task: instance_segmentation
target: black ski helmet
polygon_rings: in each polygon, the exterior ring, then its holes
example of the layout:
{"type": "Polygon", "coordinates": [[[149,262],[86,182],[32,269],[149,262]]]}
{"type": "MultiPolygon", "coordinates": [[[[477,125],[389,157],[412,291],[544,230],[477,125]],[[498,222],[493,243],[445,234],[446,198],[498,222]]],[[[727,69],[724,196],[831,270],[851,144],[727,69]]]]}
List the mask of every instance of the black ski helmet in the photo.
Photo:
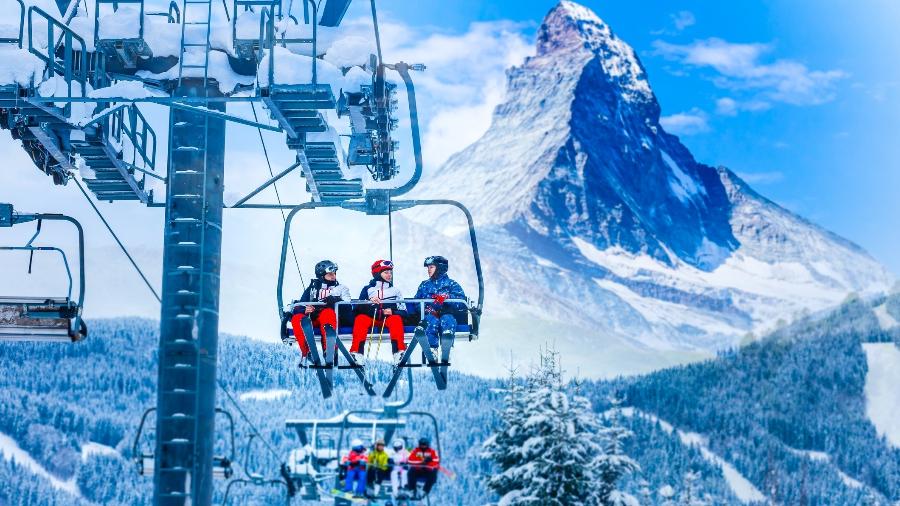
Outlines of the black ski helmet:
{"type": "Polygon", "coordinates": [[[323,279],[326,273],[332,273],[337,272],[338,268],[337,264],[329,260],[322,260],[315,265],[315,274],[318,279],[323,279]]]}
{"type": "Polygon", "coordinates": [[[437,269],[435,275],[439,276],[448,272],[449,268],[449,263],[447,259],[442,256],[428,256],[425,260],[423,265],[426,267],[430,265],[435,265],[437,269]]]}
{"type": "Polygon", "coordinates": [[[418,446],[422,447],[420,446],[430,447],[430,439],[426,437],[423,437],[418,440],[418,446]]]}

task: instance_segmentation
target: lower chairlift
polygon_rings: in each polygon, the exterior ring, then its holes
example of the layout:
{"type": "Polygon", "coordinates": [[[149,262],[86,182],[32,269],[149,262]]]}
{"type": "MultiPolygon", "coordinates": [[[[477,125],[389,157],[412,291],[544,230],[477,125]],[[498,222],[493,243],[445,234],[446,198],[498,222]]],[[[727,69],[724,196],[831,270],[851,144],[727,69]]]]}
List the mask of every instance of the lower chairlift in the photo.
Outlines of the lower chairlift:
{"type": "Polygon", "coordinates": [[[59,214],[23,214],[14,212],[12,204],[0,203],[0,227],[8,227],[33,221],[37,222],[36,232],[26,244],[21,246],[0,246],[1,251],[24,251],[30,253],[29,270],[30,275],[34,252],[57,252],[61,257],[68,277],[68,289],[65,296],[36,297],[32,296],[0,295],[0,341],[75,342],[87,337],[87,328],[81,316],[85,290],[84,241],[83,229],[78,221],[71,217],[59,214]],[[78,232],[79,250],[79,287],[77,299],[73,299],[73,278],[67,256],[61,248],[47,246],[35,246],[34,242],[40,233],[43,221],[65,221],[74,225],[78,232]]]}
{"type": "MultiPolygon", "coordinates": [[[[406,322],[404,338],[407,344],[407,349],[399,364],[393,371],[383,395],[386,399],[391,396],[404,369],[414,367],[426,367],[431,368],[438,391],[447,387],[450,350],[456,342],[470,342],[478,339],[478,331],[484,296],[484,285],[473,220],[470,212],[459,202],[447,200],[391,200],[387,191],[369,190],[364,201],[345,201],[338,204],[311,202],[296,206],[286,217],[277,286],[277,302],[281,315],[281,336],[284,343],[291,344],[295,341],[290,322],[294,307],[301,303],[294,301],[285,306],[283,292],[286,262],[290,240],[290,232],[293,219],[300,211],[324,207],[338,207],[374,215],[388,214],[394,211],[429,205],[450,205],[462,211],[467,219],[478,284],[478,301],[449,299],[447,303],[457,303],[466,308],[454,314],[458,323],[455,333],[441,337],[441,357],[433,356],[427,341],[424,326],[418,324],[425,315],[425,304],[432,301],[428,299],[406,299],[398,301],[417,308],[418,317],[406,322]],[[416,361],[416,350],[421,346],[421,361],[416,361]]],[[[316,343],[322,339],[320,329],[313,329],[309,319],[303,319],[304,330],[313,364],[310,368],[315,370],[321,386],[323,397],[331,397],[333,390],[333,372],[335,368],[353,370],[370,396],[376,395],[373,387],[358,364],[352,358],[348,350],[349,345],[352,341],[352,327],[341,326],[341,314],[353,313],[354,307],[371,304],[368,300],[337,303],[339,329],[333,329],[326,325],[325,348],[325,357],[320,357],[316,343]],[[343,356],[346,362],[342,364],[338,356],[343,356]]],[[[382,338],[377,329],[366,337],[369,342],[382,338]]],[[[317,303],[302,303],[306,305],[321,305],[317,303]]]]}
{"type": "Polygon", "coordinates": [[[365,442],[370,451],[377,439],[383,439],[389,446],[393,440],[403,439],[407,448],[414,446],[418,438],[403,432],[412,425],[411,420],[417,418],[424,419],[436,451],[441,455],[441,448],[437,420],[430,413],[418,411],[399,411],[410,402],[412,389],[410,384],[410,397],[403,404],[391,403],[382,410],[363,410],[347,411],[330,419],[290,419],[286,421],[286,428],[295,430],[302,445],[290,452],[287,464],[287,474],[302,499],[313,501],[332,501],[337,506],[348,506],[359,503],[375,505],[396,506],[412,504],[424,501],[430,505],[429,496],[423,493],[419,482],[414,490],[401,489],[396,496],[390,482],[368,484],[366,498],[356,497],[344,492],[345,473],[341,465],[342,458],[349,451],[350,441],[358,438],[365,442]]]}
{"type": "MultiPolygon", "coordinates": [[[[153,451],[152,438],[144,433],[144,427],[150,414],[155,412],[157,408],[149,408],[143,414],[132,446],[132,457],[135,461],[139,476],[153,477],[156,470],[156,456],[153,451]]],[[[235,460],[235,440],[234,435],[235,431],[233,418],[229,412],[220,408],[215,408],[216,413],[224,415],[228,419],[230,439],[230,451],[228,455],[217,455],[213,457],[213,478],[220,479],[230,479],[235,472],[232,465],[235,460]]],[[[179,442],[174,440],[167,443],[171,444],[179,442]]]]}

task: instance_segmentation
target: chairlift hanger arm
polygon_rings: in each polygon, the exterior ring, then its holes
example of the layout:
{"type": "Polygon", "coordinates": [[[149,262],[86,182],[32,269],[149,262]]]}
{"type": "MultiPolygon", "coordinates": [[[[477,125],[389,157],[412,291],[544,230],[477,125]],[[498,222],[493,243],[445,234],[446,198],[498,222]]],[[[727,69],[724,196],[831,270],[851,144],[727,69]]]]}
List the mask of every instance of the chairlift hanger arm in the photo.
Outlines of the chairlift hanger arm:
{"type": "MultiPolygon", "coordinates": [[[[84,232],[82,226],[78,220],[67,215],[52,213],[17,213],[13,210],[11,214],[10,226],[37,220],[46,221],[63,221],[71,223],[76,229],[78,234],[79,274],[79,292],[77,305],[80,309],[83,305],[85,290],[85,272],[84,249],[84,232]]],[[[0,226],[7,226],[4,221],[0,221],[0,226]]],[[[80,315],[76,321],[80,320],[80,315]]],[[[68,262],[66,262],[68,271],[68,262]]]]}
{"type": "Polygon", "coordinates": [[[415,165],[414,173],[408,181],[398,188],[391,190],[390,192],[392,196],[399,196],[408,193],[419,181],[421,177],[423,169],[423,160],[416,98],[414,85],[408,70],[423,71],[426,65],[420,64],[409,65],[402,61],[396,64],[381,64],[386,68],[394,70],[400,74],[406,86],[407,94],[409,105],[409,110],[415,165]]]}

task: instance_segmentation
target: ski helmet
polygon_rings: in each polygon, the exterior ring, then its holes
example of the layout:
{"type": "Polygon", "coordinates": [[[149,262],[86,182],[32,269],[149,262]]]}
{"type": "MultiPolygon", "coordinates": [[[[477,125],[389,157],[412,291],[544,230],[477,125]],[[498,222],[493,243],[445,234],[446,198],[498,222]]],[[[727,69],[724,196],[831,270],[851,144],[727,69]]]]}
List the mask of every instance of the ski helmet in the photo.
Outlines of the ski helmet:
{"type": "Polygon", "coordinates": [[[396,439],[393,441],[393,445],[392,445],[395,450],[399,450],[403,448],[405,444],[403,440],[401,439],[396,439]]]}
{"type": "Polygon", "coordinates": [[[386,270],[392,270],[394,267],[392,261],[379,259],[374,262],[371,267],[371,272],[374,277],[386,270]]]}
{"type": "Polygon", "coordinates": [[[428,256],[425,260],[423,265],[426,267],[430,265],[436,265],[436,271],[435,275],[438,276],[447,273],[449,269],[449,261],[442,256],[428,256]]]}
{"type": "Polygon", "coordinates": [[[356,451],[360,451],[364,450],[365,447],[361,439],[355,439],[351,441],[351,449],[355,450],[356,451]]]}
{"type": "Polygon", "coordinates": [[[426,437],[421,437],[418,442],[418,446],[422,447],[422,446],[426,447],[430,447],[430,439],[426,437]]]}
{"type": "Polygon", "coordinates": [[[322,280],[326,273],[336,273],[338,269],[338,265],[329,260],[322,260],[315,265],[315,274],[318,279],[322,280]]]}

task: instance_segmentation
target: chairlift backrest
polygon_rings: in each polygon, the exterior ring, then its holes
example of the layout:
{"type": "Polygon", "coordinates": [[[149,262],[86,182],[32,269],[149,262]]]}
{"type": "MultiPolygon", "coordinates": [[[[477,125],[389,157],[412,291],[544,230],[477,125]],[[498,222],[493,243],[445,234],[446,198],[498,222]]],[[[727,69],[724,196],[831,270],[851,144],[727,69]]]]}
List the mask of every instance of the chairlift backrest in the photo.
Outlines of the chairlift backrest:
{"type": "Polygon", "coordinates": [[[26,251],[33,255],[36,252],[55,252],[61,256],[68,279],[68,288],[66,296],[48,296],[38,297],[14,295],[0,295],[0,341],[74,342],[84,338],[88,332],[81,315],[85,290],[84,246],[83,229],[78,221],[68,216],[56,214],[16,214],[10,204],[0,204],[0,227],[8,227],[37,220],[37,230],[30,240],[23,246],[0,246],[1,251],[26,251]],[[65,221],[74,225],[78,231],[79,249],[79,259],[78,268],[79,278],[77,299],[72,299],[73,279],[67,256],[62,249],[46,246],[37,246],[33,244],[41,230],[41,224],[44,220],[51,221],[65,221]]]}

